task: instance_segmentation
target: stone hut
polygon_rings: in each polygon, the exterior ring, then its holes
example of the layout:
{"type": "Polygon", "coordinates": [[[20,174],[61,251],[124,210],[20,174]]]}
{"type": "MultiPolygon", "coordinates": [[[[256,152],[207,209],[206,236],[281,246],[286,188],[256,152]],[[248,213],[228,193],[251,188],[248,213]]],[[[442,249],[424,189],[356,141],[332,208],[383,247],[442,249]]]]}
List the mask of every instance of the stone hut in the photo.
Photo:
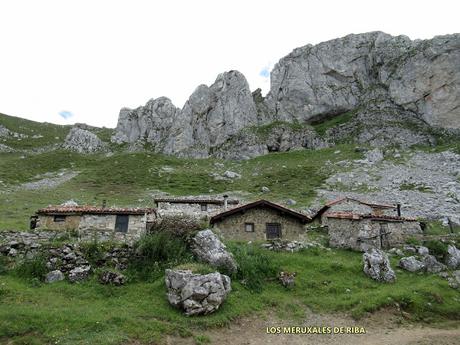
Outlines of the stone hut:
{"type": "Polygon", "coordinates": [[[260,200],[255,202],[231,209],[211,217],[210,222],[214,229],[222,235],[225,239],[250,241],[259,240],[281,239],[298,240],[305,232],[305,224],[311,220],[311,218],[303,214],[265,200],[260,200]]]}
{"type": "Polygon", "coordinates": [[[225,195],[221,198],[199,197],[180,197],[176,198],[172,197],[159,197],[154,199],[155,206],[160,214],[183,214],[201,217],[206,217],[210,214],[226,210],[239,204],[239,200],[235,199],[229,199],[227,195],[225,195]]]}
{"type": "Polygon", "coordinates": [[[329,243],[331,247],[346,248],[362,251],[372,248],[386,249],[402,244],[410,236],[423,233],[420,224],[415,218],[401,217],[401,210],[399,205],[394,205],[371,203],[351,198],[345,197],[328,203],[319,210],[312,219],[313,224],[324,226],[327,230],[330,238],[329,243]]]}
{"type": "Polygon", "coordinates": [[[50,207],[39,209],[36,213],[35,227],[48,230],[78,231],[81,238],[96,238],[100,240],[106,240],[110,239],[121,240],[127,240],[139,238],[151,225],[156,217],[156,211],[152,208],[114,208],[87,206],[48,206],[50,207]]]}

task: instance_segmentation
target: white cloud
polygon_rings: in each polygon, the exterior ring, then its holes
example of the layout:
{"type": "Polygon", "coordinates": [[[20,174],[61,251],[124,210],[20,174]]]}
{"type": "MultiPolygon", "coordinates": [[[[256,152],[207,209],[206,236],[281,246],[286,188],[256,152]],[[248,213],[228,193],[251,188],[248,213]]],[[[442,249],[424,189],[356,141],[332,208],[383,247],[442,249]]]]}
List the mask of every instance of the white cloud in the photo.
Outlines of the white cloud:
{"type": "Polygon", "coordinates": [[[441,0],[435,3],[423,0],[417,2],[389,0],[384,4],[361,0],[339,1],[324,0],[319,2],[287,0],[283,1],[182,1],[174,0],[159,2],[147,0],[109,1],[16,0],[0,2],[0,112],[41,121],[64,123],[71,121],[55,115],[63,109],[72,109],[73,114],[78,114],[78,122],[115,127],[119,109],[124,106],[135,107],[145,103],[149,99],[167,95],[180,108],[196,86],[202,83],[211,84],[219,73],[233,69],[241,71],[247,78],[252,90],[261,87],[266,93],[269,87],[269,78],[259,76],[267,61],[277,61],[295,48],[309,43],[313,44],[352,33],[380,30],[396,35],[405,34],[412,38],[430,38],[437,34],[459,32],[460,26],[457,16],[460,8],[459,2],[441,0]]]}

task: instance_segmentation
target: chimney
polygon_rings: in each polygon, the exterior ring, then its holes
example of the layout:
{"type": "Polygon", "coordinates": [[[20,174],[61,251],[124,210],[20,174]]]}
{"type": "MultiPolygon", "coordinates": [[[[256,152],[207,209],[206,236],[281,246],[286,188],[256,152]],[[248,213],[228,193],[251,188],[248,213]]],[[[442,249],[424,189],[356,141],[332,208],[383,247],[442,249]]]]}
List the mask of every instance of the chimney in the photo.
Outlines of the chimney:
{"type": "Polygon", "coordinates": [[[105,198],[104,200],[103,198],[102,204],[102,208],[106,208],[106,203],[107,203],[105,198]]]}
{"type": "Polygon", "coordinates": [[[401,205],[399,202],[397,205],[397,216],[400,217],[401,217],[401,205]]]}
{"type": "Polygon", "coordinates": [[[228,195],[223,195],[224,201],[224,210],[227,210],[228,204],[228,195]]]}

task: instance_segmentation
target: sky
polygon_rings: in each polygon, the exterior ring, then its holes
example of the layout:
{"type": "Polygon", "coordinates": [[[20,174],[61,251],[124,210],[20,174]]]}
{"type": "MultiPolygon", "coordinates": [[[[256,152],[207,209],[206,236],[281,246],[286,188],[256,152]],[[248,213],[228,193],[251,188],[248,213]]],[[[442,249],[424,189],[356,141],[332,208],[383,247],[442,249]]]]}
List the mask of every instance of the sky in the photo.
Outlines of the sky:
{"type": "Polygon", "coordinates": [[[295,48],[308,44],[314,44],[349,34],[380,30],[393,35],[403,34],[413,39],[426,39],[437,35],[460,32],[460,2],[447,0],[411,0],[363,1],[359,0],[337,1],[326,0],[304,1],[286,0],[280,1],[234,0],[230,1],[170,0],[166,1],[118,0],[0,0],[0,112],[33,120],[60,124],[85,123],[97,126],[115,127],[121,107],[135,108],[146,103],[149,99],[165,96],[171,99],[176,106],[181,107],[199,84],[212,84],[219,73],[237,69],[245,75],[252,90],[262,88],[264,94],[269,90],[270,70],[276,62],[295,48]]]}

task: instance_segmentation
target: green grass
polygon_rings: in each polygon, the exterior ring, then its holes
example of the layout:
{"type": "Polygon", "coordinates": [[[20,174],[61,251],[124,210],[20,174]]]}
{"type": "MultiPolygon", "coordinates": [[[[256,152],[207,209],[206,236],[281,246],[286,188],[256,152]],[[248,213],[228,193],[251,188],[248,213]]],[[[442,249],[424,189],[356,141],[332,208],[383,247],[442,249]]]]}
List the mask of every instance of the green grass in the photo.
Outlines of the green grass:
{"type": "MultiPolygon", "coordinates": [[[[205,328],[222,326],[241,316],[255,313],[261,317],[273,309],[281,319],[302,319],[306,305],[315,312],[348,312],[357,318],[386,306],[393,306],[397,303],[416,320],[431,322],[460,318],[460,300],[456,291],[448,287],[447,281],[435,275],[421,275],[397,270],[397,281],[393,284],[381,284],[373,281],[362,273],[361,254],[348,251],[307,250],[299,253],[266,253],[280,269],[297,273],[296,286],[291,289],[285,289],[276,280],[266,281],[260,293],[253,293],[237,280],[232,281],[232,292],[219,311],[211,315],[199,317],[186,317],[167,303],[163,276],[151,283],[133,282],[121,287],[99,285],[95,280],[73,285],[67,282],[60,282],[50,285],[45,284],[31,285],[29,281],[10,275],[0,275],[0,342],[9,341],[13,344],[45,344],[57,341],[67,344],[96,343],[101,344],[120,344],[132,342],[143,344],[160,342],[168,334],[192,336],[200,340],[205,328]]],[[[392,260],[392,266],[396,267],[396,260],[392,260]]]]}
{"type": "Polygon", "coordinates": [[[359,109],[355,109],[355,110],[350,111],[336,116],[330,119],[317,124],[314,124],[313,126],[317,133],[321,135],[324,135],[328,129],[332,128],[337,126],[348,122],[355,116],[359,109]]]}
{"type": "Polygon", "coordinates": [[[361,158],[361,154],[354,152],[352,145],[341,145],[336,147],[318,150],[302,150],[283,153],[274,153],[245,161],[225,161],[214,159],[181,159],[169,156],[145,152],[137,153],[116,153],[109,157],[103,154],[83,155],[66,151],[56,151],[33,155],[13,154],[0,154],[0,191],[5,190],[0,199],[0,229],[12,229],[23,230],[28,228],[28,217],[39,208],[52,204],[59,204],[72,198],[81,204],[100,205],[105,198],[110,206],[153,206],[152,194],[158,190],[176,195],[215,194],[232,190],[249,192],[249,199],[265,198],[281,203],[290,198],[297,201],[296,207],[308,206],[315,196],[315,191],[335,170],[325,166],[326,162],[361,158]],[[20,184],[41,179],[46,172],[73,171],[79,172],[78,176],[54,189],[34,190],[16,189],[20,184]],[[240,173],[244,177],[234,180],[215,180],[211,173],[223,174],[226,169],[240,173]],[[265,194],[261,192],[261,186],[267,186],[271,192],[265,194]],[[166,172],[161,168],[165,166],[173,168],[172,172],[166,172]],[[224,167],[215,167],[216,162],[223,163],[224,167]],[[338,149],[341,153],[335,154],[338,149]]]}
{"type": "Polygon", "coordinates": [[[401,191],[406,190],[413,191],[417,191],[425,193],[433,193],[432,189],[430,187],[423,185],[425,184],[407,183],[402,183],[399,188],[401,191]]]}

